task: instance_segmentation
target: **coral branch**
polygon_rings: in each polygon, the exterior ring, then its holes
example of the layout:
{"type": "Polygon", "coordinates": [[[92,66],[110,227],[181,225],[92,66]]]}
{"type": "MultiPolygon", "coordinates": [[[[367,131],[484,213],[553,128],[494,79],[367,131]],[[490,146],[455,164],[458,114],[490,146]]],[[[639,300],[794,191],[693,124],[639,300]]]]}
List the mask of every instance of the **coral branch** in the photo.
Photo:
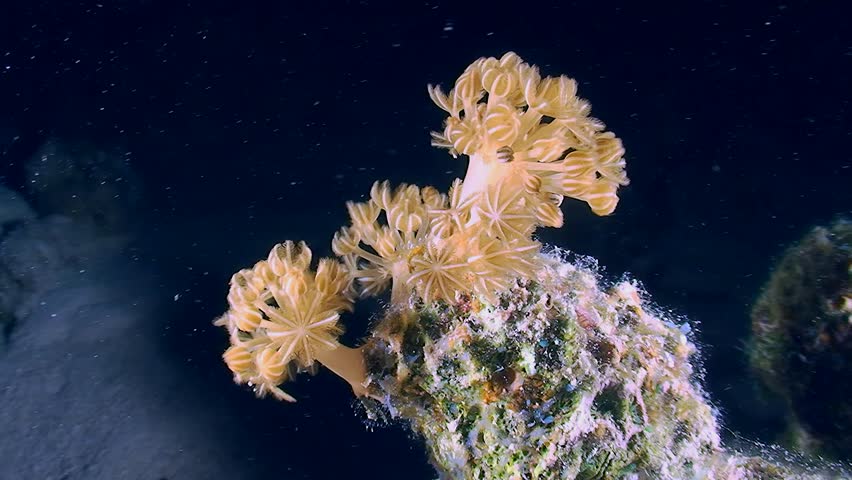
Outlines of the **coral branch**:
{"type": "Polygon", "coordinates": [[[364,396],[368,393],[365,385],[367,381],[367,376],[364,358],[361,348],[352,349],[339,344],[336,348],[318,352],[317,356],[317,360],[330,370],[348,382],[351,386],[356,396],[364,396]]]}

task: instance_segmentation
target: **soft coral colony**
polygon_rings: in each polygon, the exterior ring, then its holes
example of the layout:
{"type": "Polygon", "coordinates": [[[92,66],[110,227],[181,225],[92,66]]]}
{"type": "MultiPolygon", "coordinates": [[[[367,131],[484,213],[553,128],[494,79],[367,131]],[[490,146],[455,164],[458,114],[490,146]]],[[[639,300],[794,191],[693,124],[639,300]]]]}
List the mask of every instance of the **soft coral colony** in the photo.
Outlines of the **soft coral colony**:
{"type": "Polygon", "coordinates": [[[594,213],[606,216],[616,208],[618,187],[627,184],[621,141],[589,115],[590,105],[576,96],[576,82],[566,77],[541,77],[538,69],[509,52],[501,58],[481,58],[469,66],[448,93],[429,86],[430,98],[449,115],[442,132],[433,132],[433,144],[469,161],[465,179],[456,179],[445,193],[434,188],[376,182],[367,201],[346,203],[352,221],[333,236],[332,249],[338,258],[322,258],[313,270],[311,250],[303,243],[287,242],[274,246],[267,259],[233,275],[228,300],[230,308],[216,323],[227,328],[232,343],[223,356],[237,383],[249,383],[257,394],[295,401],[281,386],[295,373],[322,364],[347,380],[371,417],[402,418],[425,440],[432,462],[444,478],[487,479],[604,478],[649,479],[743,479],[810,478],[760,460],[726,454],[721,447],[715,411],[706,399],[690,360],[695,351],[683,326],[650,308],[636,285],[627,279],[604,288],[591,260],[568,261],[559,251],[544,251],[533,235],[538,226],[562,226],[561,202],[567,197],[586,202],[594,213]],[[390,289],[390,306],[360,348],[340,345],[340,314],[351,309],[358,297],[384,294],[390,289]]]}
{"type": "Polygon", "coordinates": [[[611,214],[617,205],[617,187],[627,184],[621,142],[600,121],[589,116],[590,104],[576,96],[576,81],[567,77],[541,77],[539,70],[511,52],[497,58],[480,58],[468,67],[447,94],[430,85],[428,91],[433,101],[449,114],[443,132],[433,132],[433,145],[448,149],[453,157],[468,156],[468,167],[464,180],[456,179],[445,194],[435,188],[403,184],[393,188],[386,182],[373,184],[368,202],[347,202],[352,224],[335,233],[331,247],[341,260],[321,259],[315,272],[310,269],[311,251],[304,243],[287,242],[274,246],[267,259],[233,275],[228,300],[231,309],[215,323],[228,328],[232,345],[223,355],[237,382],[250,384],[260,396],[270,393],[284,400],[295,400],[279,387],[296,370],[310,368],[316,360],[346,379],[357,394],[365,394],[367,377],[361,352],[338,344],[340,312],[351,309],[355,296],[380,295],[390,287],[392,305],[399,306],[417,302],[457,302],[468,294],[492,301],[518,279],[530,278],[536,273],[540,245],[532,236],[538,226],[560,227],[563,222],[560,206],[565,196],[585,201],[597,215],[611,214]]]}

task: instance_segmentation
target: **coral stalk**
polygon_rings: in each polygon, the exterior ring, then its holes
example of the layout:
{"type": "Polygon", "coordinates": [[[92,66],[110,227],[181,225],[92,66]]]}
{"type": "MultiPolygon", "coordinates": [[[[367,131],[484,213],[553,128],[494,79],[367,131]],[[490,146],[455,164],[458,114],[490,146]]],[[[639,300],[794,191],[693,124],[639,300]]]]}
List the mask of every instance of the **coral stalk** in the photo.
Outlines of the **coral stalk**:
{"type": "Polygon", "coordinates": [[[336,348],[317,352],[316,356],[316,360],[349,383],[355,395],[359,397],[364,396],[368,393],[365,385],[367,382],[367,375],[362,348],[350,348],[339,344],[336,348]]]}

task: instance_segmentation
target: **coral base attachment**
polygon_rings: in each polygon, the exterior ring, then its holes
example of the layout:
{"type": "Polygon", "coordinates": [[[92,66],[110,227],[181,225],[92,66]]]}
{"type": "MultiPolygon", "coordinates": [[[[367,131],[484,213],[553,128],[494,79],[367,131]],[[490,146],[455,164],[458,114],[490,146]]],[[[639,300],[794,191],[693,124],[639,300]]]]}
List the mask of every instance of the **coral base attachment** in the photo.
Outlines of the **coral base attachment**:
{"type": "Polygon", "coordinates": [[[729,455],[720,445],[716,415],[701,388],[690,358],[696,349],[688,336],[688,326],[677,324],[650,308],[635,284],[625,281],[603,290],[593,267],[569,263],[555,255],[542,257],[542,268],[535,281],[522,281],[503,293],[496,304],[467,296],[455,304],[443,303],[389,313],[364,347],[368,367],[370,399],[365,400],[375,414],[404,418],[428,445],[432,461],[444,478],[463,479],[588,479],[623,478],[684,479],[691,478],[742,479],[804,478],[789,469],[752,458],[729,455]]]}

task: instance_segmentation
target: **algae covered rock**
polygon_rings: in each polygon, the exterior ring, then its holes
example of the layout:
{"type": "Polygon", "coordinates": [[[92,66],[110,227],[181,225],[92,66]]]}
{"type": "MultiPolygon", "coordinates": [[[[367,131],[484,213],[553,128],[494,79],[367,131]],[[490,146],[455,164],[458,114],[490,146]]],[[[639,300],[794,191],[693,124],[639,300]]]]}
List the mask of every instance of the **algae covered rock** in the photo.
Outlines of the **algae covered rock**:
{"type": "Polygon", "coordinates": [[[436,303],[411,310],[391,311],[377,327],[365,348],[371,399],[365,401],[374,416],[388,415],[409,421],[413,430],[425,439],[433,463],[444,478],[463,479],[564,478],[592,479],[619,478],[683,479],[688,478],[757,478],[751,475],[760,469],[762,478],[794,478],[788,468],[726,454],[721,447],[715,411],[705,396],[691,358],[697,350],[689,337],[689,327],[663,315],[647,303],[636,284],[625,279],[604,290],[590,261],[571,263],[554,254],[541,259],[543,267],[535,280],[521,281],[500,295],[499,304],[486,304],[479,298],[467,297],[457,304],[436,303]]]}
{"type": "Polygon", "coordinates": [[[751,313],[753,335],[749,351],[751,366],[763,383],[786,402],[789,418],[789,443],[800,449],[840,458],[852,458],[852,333],[852,221],[840,220],[831,226],[815,228],[800,241],[788,249],[776,267],[751,313]]]}

